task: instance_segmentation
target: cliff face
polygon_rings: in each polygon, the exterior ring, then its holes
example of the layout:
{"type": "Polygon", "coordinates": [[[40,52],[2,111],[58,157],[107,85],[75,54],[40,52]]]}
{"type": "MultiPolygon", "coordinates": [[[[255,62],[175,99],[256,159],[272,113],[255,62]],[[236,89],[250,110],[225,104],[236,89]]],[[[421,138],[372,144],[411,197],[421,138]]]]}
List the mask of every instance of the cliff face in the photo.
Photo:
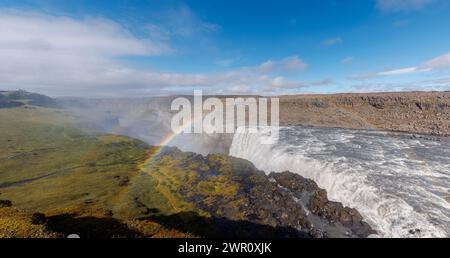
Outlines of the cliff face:
{"type": "MultiPolygon", "coordinates": [[[[390,131],[395,131],[442,136],[450,136],[450,92],[403,92],[399,93],[377,93],[343,94],[300,95],[280,96],[280,121],[282,125],[303,125],[346,128],[355,129],[370,129],[390,131]]],[[[61,99],[54,101],[47,97],[18,91],[19,92],[0,92],[0,107],[14,107],[24,105],[19,99],[31,99],[30,104],[40,106],[63,106],[70,109],[82,110],[76,114],[87,121],[106,131],[110,128],[122,128],[121,133],[141,138],[142,133],[136,131],[133,126],[137,122],[133,121],[124,128],[116,123],[111,124],[111,117],[117,120],[117,116],[127,120],[130,113],[141,119],[151,117],[152,121],[157,121],[161,123],[159,131],[168,131],[171,117],[170,103],[176,96],[169,97],[143,98],[133,100],[125,99],[110,99],[98,100],[76,99],[61,99]],[[95,115],[91,120],[85,111],[86,108],[95,115]],[[109,126],[104,126],[105,122],[109,126]]]]}
{"type": "MultiPolygon", "coordinates": [[[[450,135],[450,92],[409,92],[404,93],[343,94],[327,95],[306,95],[280,96],[280,119],[281,125],[301,125],[325,127],[337,127],[353,129],[369,129],[387,131],[398,131],[411,133],[444,136],[450,135]]],[[[78,118],[83,127],[93,128],[104,132],[125,135],[142,140],[151,145],[156,145],[171,131],[170,127],[171,119],[176,112],[170,110],[171,101],[177,96],[164,97],[143,98],[135,99],[103,99],[99,100],[79,99],[58,99],[58,104],[63,107],[65,111],[78,118]]],[[[233,134],[213,134],[209,135],[183,134],[177,137],[170,143],[184,151],[191,151],[203,154],[216,153],[227,153],[233,137],[233,134]]],[[[224,101],[226,96],[217,96],[224,101]]]]}
{"type": "Polygon", "coordinates": [[[331,95],[307,95],[285,96],[281,97],[280,102],[280,120],[282,124],[289,125],[304,125],[334,127],[361,129],[372,129],[390,131],[402,131],[411,133],[437,135],[438,136],[446,136],[450,135],[450,92],[410,92],[406,93],[341,94],[331,95]]]}

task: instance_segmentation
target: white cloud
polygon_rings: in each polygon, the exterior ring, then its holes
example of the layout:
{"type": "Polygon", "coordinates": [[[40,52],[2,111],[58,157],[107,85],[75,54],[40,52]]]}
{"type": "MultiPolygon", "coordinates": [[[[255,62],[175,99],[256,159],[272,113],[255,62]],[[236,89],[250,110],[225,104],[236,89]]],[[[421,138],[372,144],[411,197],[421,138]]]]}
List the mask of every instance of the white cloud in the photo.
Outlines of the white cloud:
{"type": "Polygon", "coordinates": [[[315,81],[310,83],[310,85],[315,86],[322,86],[329,85],[333,83],[333,80],[329,79],[323,79],[325,80],[315,81]]]}
{"type": "Polygon", "coordinates": [[[427,6],[434,2],[436,2],[436,0],[377,0],[377,6],[381,11],[386,12],[410,11],[418,10],[427,6]]]}
{"type": "Polygon", "coordinates": [[[165,44],[145,38],[137,38],[119,24],[109,20],[90,18],[78,20],[68,17],[47,15],[36,13],[0,10],[0,82],[3,87],[13,88],[36,89],[43,90],[50,93],[61,94],[76,90],[83,90],[89,95],[88,89],[94,90],[93,87],[104,87],[108,85],[116,85],[125,81],[123,77],[132,71],[118,62],[119,58],[129,56],[153,56],[168,53],[172,50],[165,44]]]}
{"type": "MultiPolygon", "coordinates": [[[[214,94],[222,89],[226,92],[261,92],[267,89],[272,89],[274,84],[279,89],[301,87],[309,85],[300,81],[283,79],[267,74],[269,72],[302,71],[308,67],[298,56],[292,56],[276,61],[270,61],[260,66],[246,67],[214,74],[163,72],[138,69],[121,60],[121,57],[163,55],[171,51],[170,47],[154,38],[138,38],[119,24],[106,19],[74,19],[68,17],[19,12],[0,11],[0,84],[2,88],[15,89],[20,88],[31,91],[37,91],[54,96],[63,95],[92,96],[136,96],[188,92],[195,88],[202,88],[214,94]]],[[[159,39],[166,37],[161,29],[159,39]]],[[[150,28],[157,32],[160,27],[153,27],[150,28]]],[[[213,29],[205,25],[204,29],[213,29]]]]}
{"type": "Polygon", "coordinates": [[[427,83],[432,84],[445,86],[450,87],[450,78],[437,78],[439,79],[435,79],[422,81],[422,83],[427,83]]]}
{"type": "Polygon", "coordinates": [[[400,83],[361,83],[350,86],[353,90],[353,92],[359,92],[363,93],[372,92],[391,92],[412,91],[421,91],[425,90],[430,91],[446,91],[450,90],[450,81],[445,82],[443,79],[441,82],[437,81],[432,80],[428,81],[415,81],[400,83]]]}
{"type": "Polygon", "coordinates": [[[341,61],[342,64],[351,64],[353,62],[354,58],[350,56],[349,56],[347,57],[346,57],[343,59],[341,61]]]}
{"type": "Polygon", "coordinates": [[[379,72],[374,72],[363,74],[357,74],[350,77],[352,79],[367,79],[380,77],[393,76],[401,75],[414,74],[428,72],[441,69],[446,69],[450,68],[450,53],[442,55],[428,61],[418,66],[402,68],[387,70],[379,72]]]}
{"type": "Polygon", "coordinates": [[[302,71],[304,70],[309,66],[303,62],[304,61],[297,57],[299,56],[291,56],[282,60],[281,62],[284,69],[290,71],[302,71]]]}
{"type": "Polygon", "coordinates": [[[164,27],[153,24],[147,24],[146,27],[150,36],[155,39],[159,40],[166,41],[170,40],[171,36],[172,36],[170,32],[166,29],[164,27]]]}
{"type": "Polygon", "coordinates": [[[297,56],[290,56],[280,60],[269,60],[261,64],[259,67],[260,72],[264,74],[266,73],[277,72],[299,72],[303,71],[308,68],[308,64],[307,64],[301,59],[297,56]]]}
{"type": "Polygon", "coordinates": [[[215,61],[215,65],[216,63],[217,65],[227,67],[233,64],[234,63],[234,59],[230,58],[225,58],[227,59],[222,59],[215,61]]]}
{"type": "Polygon", "coordinates": [[[220,26],[216,24],[207,22],[200,19],[189,7],[185,5],[181,5],[181,6],[159,13],[154,21],[150,22],[148,26],[149,31],[153,36],[167,39],[171,37],[196,37],[204,33],[209,33],[216,32],[220,30],[220,26]]]}
{"type": "Polygon", "coordinates": [[[158,55],[169,50],[167,46],[143,39],[138,39],[132,35],[120,25],[109,20],[89,18],[80,21],[65,17],[52,16],[33,13],[9,12],[0,12],[0,47],[2,51],[15,52],[31,51],[38,52],[50,52],[61,55],[70,55],[82,53],[92,55],[112,56],[135,55],[158,55]]]}
{"type": "Polygon", "coordinates": [[[408,20],[398,20],[394,22],[393,21],[392,26],[395,28],[402,28],[407,27],[410,23],[410,21],[408,20]]]}
{"type": "Polygon", "coordinates": [[[390,76],[403,75],[427,72],[431,71],[431,69],[429,68],[407,67],[409,68],[404,68],[388,70],[377,72],[362,74],[352,75],[351,78],[354,79],[368,79],[373,78],[390,76]]]}
{"type": "Polygon", "coordinates": [[[324,40],[322,43],[323,46],[331,46],[341,44],[343,42],[342,38],[338,37],[334,37],[336,38],[332,38],[324,40]]]}
{"type": "Polygon", "coordinates": [[[270,85],[271,87],[280,89],[281,88],[299,88],[307,86],[302,82],[292,81],[288,80],[283,77],[279,76],[272,79],[271,78],[270,85]]]}
{"type": "Polygon", "coordinates": [[[249,94],[258,93],[251,88],[245,85],[234,85],[236,86],[232,86],[224,91],[223,89],[221,92],[222,93],[226,93],[243,94],[249,94]]]}
{"type": "Polygon", "coordinates": [[[424,67],[432,69],[441,69],[450,68],[450,53],[447,53],[447,54],[440,56],[428,61],[424,64],[424,67]]]}
{"type": "Polygon", "coordinates": [[[431,70],[430,68],[423,68],[411,67],[407,67],[409,68],[404,68],[392,70],[376,73],[380,76],[384,76],[399,75],[413,74],[416,73],[427,72],[431,70]]]}
{"type": "MultiPolygon", "coordinates": [[[[307,69],[308,65],[297,56],[291,56],[278,60],[270,60],[260,65],[240,68],[212,74],[164,72],[152,70],[139,69],[122,60],[122,57],[137,56],[150,57],[172,53],[172,49],[168,46],[167,41],[176,34],[185,36],[192,35],[186,30],[176,32],[169,30],[170,26],[163,27],[153,24],[147,28],[152,37],[146,38],[139,38],[119,24],[110,20],[93,18],[77,19],[61,16],[46,15],[37,13],[6,11],[0,9],[0,86],[5,89],[22,89],[39,92],[53,96],[69,95],[76,96],[137,96],[182,93],[192,93],[193,88],[199,88],[212,94],[221,92],[228,93],[264,93],[305,87],[327,85],[329,80],[307,82],[278,76],[286,73],[299,72],[307,69]]],[[[185,10],[184,16],[194,24],[200,22],[185,10]]],[[[201,30],[213,31],[217,29],[213,25],[203,23],[201,30]]],[[[217,62],[222,65],[230,65],[234,60],[224,59],[217,62]]]]}
{"type": "Polygon", "coordinates": [[[269,60],[265,62],[260,65],[259,68],[260,72],[266,74],[264,73],[268,73],[272,71],[276,66],[276,62],[269,60]]]}
{"type": "Polygon", "coordinates": [[[308,82],[306,81],[290,80],[285,78],[281,76],[280,76],[270,79],[270,81],[269,85],[270,85],[272,89],[298,89],[315,86],[322,86],[329,85],[333,83],[333,81],[329,79],[324,79],[324,80],[308,82]]]}

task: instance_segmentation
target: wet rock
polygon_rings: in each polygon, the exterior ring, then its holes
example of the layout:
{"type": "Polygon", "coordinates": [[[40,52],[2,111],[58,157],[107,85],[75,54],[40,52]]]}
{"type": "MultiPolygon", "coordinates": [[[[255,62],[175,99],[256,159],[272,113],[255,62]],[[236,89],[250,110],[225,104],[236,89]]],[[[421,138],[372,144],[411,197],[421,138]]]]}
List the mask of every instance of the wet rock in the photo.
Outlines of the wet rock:
{"type": "Polygon", "coordinates": [[[327,237],[326,233],[321,230],[317,229],[313,229],[309,231],[309,235],[314,238],[325,238],[327,237]]]}
{"type": "Polygon", "coordinates": [[[311,180],[303,178],[302,176],[289,172],[285,172],[281,173],[271,173],[270,177],[275,179],[280,186],[290,191],[298,200],[302,200],[303,203],[311,213],[320,217],[329,223],[338,223],[349,229],[355,236],[364,237],[376,233],[367,223],[363,221],[363,218],[357,210],[352,208],[344,207],[341,203],[329,201],[327,197],[327,192],[324,190],[319,188],[315,182],[311,180]]]}
{"type": "MultiPolygon", "coordinates": [[[[188,184],[182,184],[181,189],[177,190],[183,197],[197,209],[206,212],[213,218],[250,223],[249,225],[261,225],[273,227],[276,231],[275,235],[265,236],[253,231],[255,237],[366,237],[374,232],[357,211],[346,207],[339,203],[329,201],[325,190],[319,188],[315,182],[293,173],[289,172],[266,174],[258,169],[249,161],[218,154],[212,154],[205,157],[195,154],[182,153],[174,149],[166,149],[165,154],[179,161],[173,165],[180,169],[190,168],[191,180],[188,184]],[[225,187],[229,191],[222,191],[225,187]]],[[[225,232],[229,235],[233,232],[225,232]]]]}
{"type": "Polygon", "coordinates": [[[312,213],[316,214],[321,217],[329,220],[338,222],[347,227],[348,227],[358,235],[361,236],[366,236],[376,233],[367,223],[363,221],[363,218],[357,210],[348,207],[344,207],[341,203],[329,201],[325,190],[320,189],[315,191],[310,200],[308,206],[312,213]]]}
{"type": "Polygon", "coordinates": [[[421,230],[419,229],[411,229],[410,231],[409,229],[409,234],[413,235],[420,234],[421,230]]]}

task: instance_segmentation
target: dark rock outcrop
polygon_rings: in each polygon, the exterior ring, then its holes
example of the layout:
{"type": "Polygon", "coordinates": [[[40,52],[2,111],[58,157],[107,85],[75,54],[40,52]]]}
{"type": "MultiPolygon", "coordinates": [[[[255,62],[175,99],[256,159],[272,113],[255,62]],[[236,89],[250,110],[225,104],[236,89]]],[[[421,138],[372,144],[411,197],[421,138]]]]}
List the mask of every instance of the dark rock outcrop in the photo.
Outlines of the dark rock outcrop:
{"type": "MultiPolygon", "coordinates": [[[[358,236],[365,236],[376,233],[367,223],[363,221],[363,218],[357,210],[348,207],[344,207],[341,203],[337,202],[329,201],[325,190],[319,188],[316,183],[311,180],[306,179],[299,175],[288,172],[281,173],[274,173],[270,174],[270,177],[275,179],[280,186],[286,189],[294,196],[313,214],[318,216],[326,221],[325,223],[338,223],[350,229],[351,234],[358,236]]],[[[317,233],[317,229],[311,229],[313,234],[317,233]]]]}
{"type": "Polygon", "coordinates": [[[199,209],[207,212],[214,218],[223,218],[233,221],[246,221],[250,223],[264,225],[275,228],[294,229],[284,231],[278,236],[291,237],[365,237],[375,233],[368,224],[364,222],[358,211],[344,206],[340,203],[329,201],[325,190],[319,188],[315,182],[290,172],[266,174],[262,171],[256,169],[253,164],[245,160],[218,154],[209,155],[205,157],[191,153],[184,153],[174,148],[169,148],[161,152],[161,157],[168,157],[172,160],[181,160],[176,164],[176,168],[184,168],[196,166],[203,170],[195,172],[197,176],[189,176],[195,180],[184,184],[180,190],[181,195],[185,197],[187,201],[195,205],[199,209]],[[236,187],[236,192],[225,195],[203,190],[198,192],[199,185],[207,185],[212,189],[219,184],[223,187],[223,182],[229,182],[225,185],[236,187]]]}

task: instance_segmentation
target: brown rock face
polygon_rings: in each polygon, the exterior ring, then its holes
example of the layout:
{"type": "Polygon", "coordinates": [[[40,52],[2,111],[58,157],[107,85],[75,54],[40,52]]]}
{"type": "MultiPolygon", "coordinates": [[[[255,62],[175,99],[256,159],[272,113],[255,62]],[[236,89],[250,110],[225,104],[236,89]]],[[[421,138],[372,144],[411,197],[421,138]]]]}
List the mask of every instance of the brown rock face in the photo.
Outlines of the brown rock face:
{"type": "Polygon", "coordinates": [[[421,134],[426,134],[440,136],[450,136],[450,92],[405,92],[403,93],[382,93],[346,94],[324,95],[304,95],[282,96],[280,99],[280,122],[285,125],[302,125],[349,128],[358,129],[372,129],[390,131],[398,131],[421,134]]]}

